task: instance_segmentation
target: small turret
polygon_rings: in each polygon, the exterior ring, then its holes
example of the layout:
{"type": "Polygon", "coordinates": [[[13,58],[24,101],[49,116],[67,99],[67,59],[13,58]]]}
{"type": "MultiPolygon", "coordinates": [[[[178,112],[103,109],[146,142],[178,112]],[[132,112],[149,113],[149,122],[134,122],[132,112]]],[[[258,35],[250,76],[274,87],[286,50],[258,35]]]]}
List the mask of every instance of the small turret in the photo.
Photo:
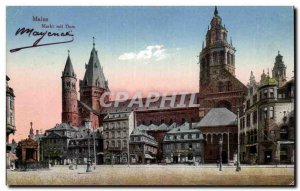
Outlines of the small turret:
{"type": "Polygon", "coordinates": [[[278,86],[280,87],[284,85],[286,81],[286,67],[283,61],[283,56],[281,55],[279,50],[278,49],[278,53],[276,57],[275,56],[275,61],[274,66],[272,72],[272,77],[278,82],[278,86]]]}

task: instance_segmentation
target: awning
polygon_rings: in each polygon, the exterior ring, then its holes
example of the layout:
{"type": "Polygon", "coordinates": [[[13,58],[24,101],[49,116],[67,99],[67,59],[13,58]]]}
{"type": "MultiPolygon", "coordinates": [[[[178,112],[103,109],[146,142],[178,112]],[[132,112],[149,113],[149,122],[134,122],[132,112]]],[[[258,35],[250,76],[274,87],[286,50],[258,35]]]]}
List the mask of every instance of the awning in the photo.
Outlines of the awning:
{"type": "Polygon", "coordinates": [[[149,154],[145,154],[145,158],[148,159],[153,159],[153,157],[149,154]]]}

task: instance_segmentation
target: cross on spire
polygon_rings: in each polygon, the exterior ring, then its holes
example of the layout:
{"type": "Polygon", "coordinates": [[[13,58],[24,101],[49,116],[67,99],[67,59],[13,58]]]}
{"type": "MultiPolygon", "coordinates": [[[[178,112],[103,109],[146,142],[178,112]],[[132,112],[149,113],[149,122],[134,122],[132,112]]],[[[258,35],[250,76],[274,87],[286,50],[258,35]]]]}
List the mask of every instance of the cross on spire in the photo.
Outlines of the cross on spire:
{"type": "Polygon", "coordinates": [[[217,6],[215,6],[215,8],[214,15],[217,16],[218,14],[217,6]]]}
{"type": "Polygon", "coordinates": [[[95,37],[93,37],[93,47],[95,47],[95,37]]]}
{"type": "Polygon", "coordinates": [[[68,50],[68,57],[70,54],[70,50],[68,50]]]}

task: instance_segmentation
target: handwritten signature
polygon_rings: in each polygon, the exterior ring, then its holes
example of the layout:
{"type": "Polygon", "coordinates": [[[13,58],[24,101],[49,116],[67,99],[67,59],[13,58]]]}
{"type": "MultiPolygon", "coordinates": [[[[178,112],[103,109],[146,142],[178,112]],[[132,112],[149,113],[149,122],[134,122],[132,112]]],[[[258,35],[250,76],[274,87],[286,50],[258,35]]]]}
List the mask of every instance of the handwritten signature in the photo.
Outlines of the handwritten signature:
{"type": "Polygon", "coordinates": [[[42,32],[37,31],[33,28],[28,28],[22,27],[24,28],[20,28],[16,31],[15,36],[20,35],[24,35],[28,34],[28,37],[35,36],[40,36],[33,44],[33,45],[16,48],[10,50],[11,54],[12,53],[19,51],[23,49],[40,47],[41,46],[45,46],[58,44],[69,43],[74,41],[74,37],[73,36],[72,31],[64,32],[60,33],[56,32],[52,32],[48,31],[42,32]],[[54,42],[52,43],[39,44],[40,42],[45,36],[52,37],[72,37],[72,39],[67,41],[54,42]]]}

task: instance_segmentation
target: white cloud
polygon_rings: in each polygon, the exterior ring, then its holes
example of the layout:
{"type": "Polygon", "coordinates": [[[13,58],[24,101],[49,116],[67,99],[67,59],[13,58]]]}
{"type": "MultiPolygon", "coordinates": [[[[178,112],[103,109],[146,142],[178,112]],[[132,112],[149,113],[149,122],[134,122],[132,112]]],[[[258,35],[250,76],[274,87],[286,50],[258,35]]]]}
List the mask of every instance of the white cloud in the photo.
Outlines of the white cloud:
{"type": "Polygon", "coordinates": [[[131,60],[136,58],[136,54],[132,52],[130,53],[125,53],[121,55],[120,55],[118,59],[121,60],[131,60]]]}
{"type": "Polygon", "coordinates": [[[144,50],[140,50],[140,51],[136,53],[134,52],[124,53],[120,55],[118,59],[121,60],[146,60],[150,61],[151,60],[158,61],[162,60],[166,58],[168,54],[165,52],[167,52],[167,48],[166,50],[163,45],[150,45],[152,46],[147,46],[144,50]]]}

